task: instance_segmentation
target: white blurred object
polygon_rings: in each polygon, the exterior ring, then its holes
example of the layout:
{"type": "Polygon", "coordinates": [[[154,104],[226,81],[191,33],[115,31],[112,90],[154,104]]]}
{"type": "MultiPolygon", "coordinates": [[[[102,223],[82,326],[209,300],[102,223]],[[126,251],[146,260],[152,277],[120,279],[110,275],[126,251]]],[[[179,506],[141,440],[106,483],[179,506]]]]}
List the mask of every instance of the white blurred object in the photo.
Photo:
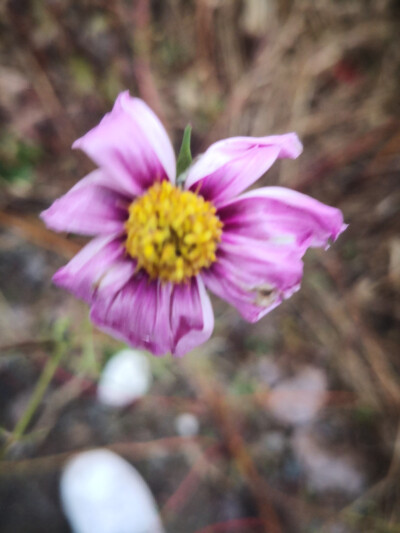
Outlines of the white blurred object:
{"type": "Polygon", "coordinates": [[[164,533],[152,493],[141,476],[129,463],[113,452],[103,449],[99,449],[79,454],[70,460],[65,468],[61,478],[60,486],[62,506],[74,533],[164,533]]]}
{"type": "Polygon", "coordinates": [[[147,356],[143,353],[139,351],[130,349],[124,349],[113,356],[107,363],[104,368],[98,385],[97,394],[99,401],[106,405],[114,407],[123,407],[146,394],[149,389],[152,379],[150,365],[147,356]]]}
{"type": "Polygon", "coordinates": [[[325,374],[317,368],[311,367],[305,367],[295,376],[281,381],[270,391],[268,402],[268,407],[272,414],[279,420],[287,424],[296,425],[303,425],[312,421],[317,415],[325,401],[325,394],[327,386],[327,382],[325,374]]]}
{"type": "Polygon", "coordinates": [[[257,377],[264,383],[271,387],[275,385],[282,377],[282,370],[275,361],[268,357],[262,357],[257,363],[256,369],[257,371],[257,377]]]}
{"type": "Polygon", "coordinates": [[[310,431],[312,430],[297,430],[293,440],[293,449],[298,459],[306,474],[307,483],[309,487],[317,491],[323,492],[328,491],[335,491],[353,496],[360,494],[363,490],[365,485],[365,478],[362,472],[356,465],[354,458],[348,454],[342,453],[334,453],[333,451],[325,450],[316,440],[310,431]]]}
{"type": "Polygon", "coordinates": [[[262,440],[262,442],[266,449],[273,454],[278,454],[282,452],[285,448],[286,440],[284,434],[278,431],[271,431],[266,434],[262,440]]]}
{"type": "Polygon", "coordinates": [[[245,0],[244,2],[241,20],[241,27],[246,34],[254,38],[261,38],[267,34],[271,26],[275,21],[275,3],[270,0],[245,0]]]}
{"type": "Polygon", "coordinates": [[[180,436],[187,437],[191,437],[197,435],[199,430],[199,422],[196,416],[190,413],[182,413],[176,417],[175,422],[175,427],[177,432],[180,436]]]}

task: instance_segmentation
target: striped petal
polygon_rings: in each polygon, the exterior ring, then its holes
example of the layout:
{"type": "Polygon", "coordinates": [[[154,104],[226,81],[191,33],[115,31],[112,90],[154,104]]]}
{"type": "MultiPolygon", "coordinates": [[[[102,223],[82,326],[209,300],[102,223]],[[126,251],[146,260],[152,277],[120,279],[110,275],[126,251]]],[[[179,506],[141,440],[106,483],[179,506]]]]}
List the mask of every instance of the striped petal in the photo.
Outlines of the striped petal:
{"type": "Polygon", "coordinates": [[[343,216],[340,210],[324,204],[308,196],[292,190],[280,187],[267,187],[253,190],[227,202],[219,208],[218,215],[223,222],[225,231],[253,239],[264,240],[282,244],[291,243],[305,250],[309,247],[327,247],[329,241],[333,241],[348,227],[343,222],[343,216]]]}
{"type": "Polygon", "coordinates": [[[97,169],[81,180],[69,191],[63,196],[58,199],[46,210],[41,213],[41,217],[50,229],[87,235],[103,235],[121,233],[124,229],[124,222],[127,217],[127,208],[129,204],[129,199],[116,190],[111,188],[112,182],[102,169],[97,169]]]}
{"type": "Polygon", "coordinates": [[[211,268],[201,273],[206,286],[209,290],[232,305],[236,307],[243,317],[250,322],[256,321],[273,309],[299,289],[302,275],[303,265],[301,259],[301,251],[296,248],[267,243],[225,233],[218,252],[218,258],[211,268]]]}
{"type": "Polygon", "coordinates": [[[100,124],[91,130],[73,144],[73,148],[78,148],[84,151],[98,166],[106,171],[130,197],[141,194],[156,181],[166,179],[175,182],[175,158],[172,146],[165,130],[160,121],[149,107],[141,100],[137,98],[131,98],[127,91],[119,95],[111,112],[105,115],[100,124]]]}
{"type": "Polygon", "coordinates": [[[205,153],[190,167],[185,184],[185,188],[198,191],[202,196],[211,201],[217,206],[239,194],[256,181],[267,171],[278,158],[295,158],[302,152],[302,146],[295,133],[290,133],[285,135],[262,137],[236,137],[223,140],[211,145],[205,153]]]}
{"type": "Polygon", "coordinates": [[[53,277],[53,280],[56,285],[65,289],[72,293],[76,297],[85,301],[89,304],[93,302],[96,294],[100,286],[110,289],[108,292],[112,296],[121,284],[125,283],[133,274],[136,266],[135,262],[130,259],[125,257],[125,250],[121,239],[113,236],[101,237],[96,238],[91,241],[66,265],[57,271],[53,277]]]}
{"type": "Polygon", "coordinates": [[[186,284],[174,285],[156,280],[150,280],[146,274],[140,273],[133,277],[114,295],[109,294],[104,297],[100,288],[91,310],[91,319],[102,330],[136,347],[148,350],[156,355],[163,355],[169,353],[180,356],[207,340],[211,334],[213,327],[213,314],[210,302],[201,279],[194,278],[186,284]]]}

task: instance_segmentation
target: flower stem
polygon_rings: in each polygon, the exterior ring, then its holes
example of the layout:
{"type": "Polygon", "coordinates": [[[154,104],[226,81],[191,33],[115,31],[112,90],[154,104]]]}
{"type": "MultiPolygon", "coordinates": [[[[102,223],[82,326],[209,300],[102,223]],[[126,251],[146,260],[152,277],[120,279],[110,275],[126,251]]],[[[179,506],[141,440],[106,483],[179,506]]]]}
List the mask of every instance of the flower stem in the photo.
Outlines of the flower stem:
{"type": "Polygon", "coordinates": [[[182,142],[179,154],[177,160],[177,167],[176,171],[177,179],[177,185],[183,185],[186,178],[185,172],[188,168],[192,162],[191,147],[191,134],[192,128],[190,124],[188,124],[184,131],[182,142]]]}
{"type": "Polygon", "coordinates": [[[23,414],[17,423],[10,439],[11,443],[20,439],[24,434],[37,409],[40,404],[47,389],[59,365],[65,350],[65,343],[61,341],[57,344],[57,348],[55,354],[47,362],[41,374],[34,390],[30,398],[29,403],[23,414]]]}

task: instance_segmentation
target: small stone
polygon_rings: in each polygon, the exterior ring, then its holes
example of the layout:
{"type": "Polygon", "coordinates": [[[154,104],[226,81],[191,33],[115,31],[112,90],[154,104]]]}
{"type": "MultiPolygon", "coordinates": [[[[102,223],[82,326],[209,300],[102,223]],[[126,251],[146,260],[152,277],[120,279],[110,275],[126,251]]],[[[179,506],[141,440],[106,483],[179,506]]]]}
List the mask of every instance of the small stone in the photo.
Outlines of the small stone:
{"type": "Polygon", "coordinates": [[[284,449],[286,441],[284,434],[278,431],[272,431],[265,435],[263,443],[269,452],[273,454],[277,454],[281,453],[284,449]]]}
{"type": "Polygon", "coordinates": [[[147,356],[140,351],[128,349],[124,349],[113,356],[106,364],[101,375],[97,390],[97,396],[100,402],[111,407],[124,407],[146,394],[149,389],[152,379],[150,365],[147,356]]]}
{"type": "Polygon", "coordinates": [[[293,439],[293,449],[305,474],[307,483],[310,488],[318,492],[336,491],[341,494],[345,494],[349,496],[356,496],[361,493],[365,484],[365,479],[363,474],[357,467],[353,459],[349,454],[341,453],[334,453],[323,448],[316,440],[309,430],[298,430],[293,439]]]}
{"type": "Polygon", "coordinates": [[[312,367],[304,367],[296,376],[280,381],[271,391],[268,400],[267,406],[276,419],[286,424],[297,426],[309,423],[315,419],[325,400],[325,394],[327,386],[327,382],[325,374],[319,369],[312,367]]]}
{"type": "Polygon", "coordinates": [[[274,385],[281,379],[282,375],[282,371],[280,367],[270,358],[265,357],[259,360],[257,367],[258,376],[261,381],[270,386],[274,385]]]}
{"type": "Polygon", "coordinates": [[[197,417],[190,413],[182,413],[176,417],[175,422],[175,427],[178,434],[183,437],[192,437],[198,434],[199,430],[199,422],[197,417]]]}
{"type": "Polygon", "coordinates": [[[243,7],[243,11],[241,19],[241,25],[244,32],[249,36],[255,38],[262,38],[265,34],[270,24],[273,24],[274,18],[274,3],[268,0],[245,0],[243,7]]]}
{"type": "Polygon", "coordinates": [[[149,488],[139,473],[129,463],[113,452],[103,449],[99,449],[78,454],[67,463],[61,478],[60,487],[62,507],[74,533],[164,533],[153,496],[149,488]]]}

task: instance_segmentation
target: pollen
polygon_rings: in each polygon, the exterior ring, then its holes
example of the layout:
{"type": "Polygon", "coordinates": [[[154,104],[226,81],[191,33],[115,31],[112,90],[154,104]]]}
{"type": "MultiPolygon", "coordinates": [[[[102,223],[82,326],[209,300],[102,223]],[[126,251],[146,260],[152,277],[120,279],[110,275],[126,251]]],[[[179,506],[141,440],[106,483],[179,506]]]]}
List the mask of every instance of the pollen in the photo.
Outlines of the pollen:
{"type": "Polygon", "coordinates": [[[175,283],[181,283],[198,274],[201,270],[210,266],[216,259],[216,251],[222,235],[222,224],[216,213],[216,208],[201,196],[189,191],[184,191],[174,186],[168,181],[154,184],[145,194],[134,201],[129,208],[129,217],[125,225],[127,233],[126,246],[127,253],[133,258],[137,260],[137,268],[145,270],[151,279],[158,279],[175,283]]]}

